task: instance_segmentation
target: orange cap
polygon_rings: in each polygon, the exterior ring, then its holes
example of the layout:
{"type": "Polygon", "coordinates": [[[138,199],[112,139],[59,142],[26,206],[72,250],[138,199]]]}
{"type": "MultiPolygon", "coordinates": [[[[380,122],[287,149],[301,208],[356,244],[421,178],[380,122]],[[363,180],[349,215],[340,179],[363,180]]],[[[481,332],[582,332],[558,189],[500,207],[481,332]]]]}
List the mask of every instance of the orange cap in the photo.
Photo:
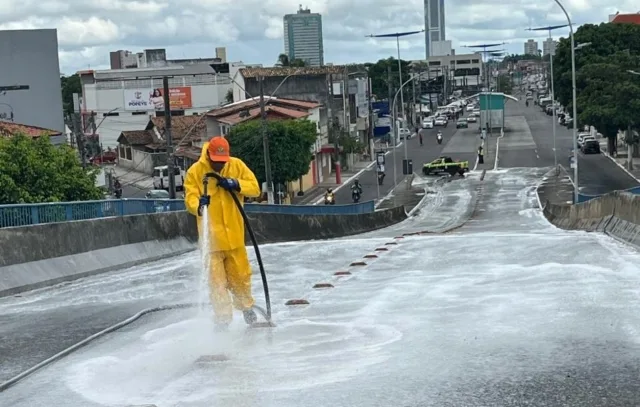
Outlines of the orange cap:
{"type": "Polygon", "coordinates": [[[230,149],[228,141],[223,136],[217,136],[212,138],[209,142],[208,149],[209,158],[214,162],[228,162],[230,157],[230,149]]]}

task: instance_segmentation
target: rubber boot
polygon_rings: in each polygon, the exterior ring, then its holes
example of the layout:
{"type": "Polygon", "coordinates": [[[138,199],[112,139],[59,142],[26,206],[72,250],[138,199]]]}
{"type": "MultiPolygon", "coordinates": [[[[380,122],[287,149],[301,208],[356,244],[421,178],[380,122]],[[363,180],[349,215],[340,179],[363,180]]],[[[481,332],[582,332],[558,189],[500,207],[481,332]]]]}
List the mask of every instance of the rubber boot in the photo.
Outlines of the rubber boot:
{"type": "Polygon", "coordinates": [[[243,314],[245,322],[249,325],[251,325],[257,322],[257,316],[254,310],[253,309],[243,310],[243,314]]]}

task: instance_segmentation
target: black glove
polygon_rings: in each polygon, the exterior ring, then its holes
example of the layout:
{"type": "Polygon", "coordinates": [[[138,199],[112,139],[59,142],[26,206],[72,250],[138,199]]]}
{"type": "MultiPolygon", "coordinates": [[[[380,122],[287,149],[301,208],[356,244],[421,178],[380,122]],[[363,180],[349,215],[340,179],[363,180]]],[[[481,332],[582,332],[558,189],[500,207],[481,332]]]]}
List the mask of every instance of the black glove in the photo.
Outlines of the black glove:
{"type": "Polygon", "coordinates": [[[230,178],[224,178],[218,181],[218,186],[226,190],[239,192],[240,191],[240,187],[239,183],[236,179],[230,178]]]}
{"type": "Polygon", "coordinates": [[[200,197],[198,211],[198,215],[201,216],[202,216],[202,212],[204,208],[208,206],[210,203],[210,196],[208,195],[204,195],[200,197]]]}

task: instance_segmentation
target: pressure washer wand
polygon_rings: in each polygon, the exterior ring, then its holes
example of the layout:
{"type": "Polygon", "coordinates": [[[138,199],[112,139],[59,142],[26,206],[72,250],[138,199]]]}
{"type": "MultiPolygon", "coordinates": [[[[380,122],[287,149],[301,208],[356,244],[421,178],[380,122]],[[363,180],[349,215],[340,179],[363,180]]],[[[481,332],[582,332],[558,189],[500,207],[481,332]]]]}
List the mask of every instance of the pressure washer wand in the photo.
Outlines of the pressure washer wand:
{"type": "MultiPolygon", "coordinates": [[[[270,298],[267,278],[257,240],[245,211],[237,195],[230,191],[229,191],[243,219],[245,224],[254,248],[261,275],[265,297],[266,305],[266,314],[265,316],[268,323],[272,323],[272,315],[270,298]]],[[[203,181],[204,190],[203,195],[208,196],[208,188],[209,178],[213,178],[220,182],[223,178],[220,174],[213,172],[205,174],[203,181]]]]}

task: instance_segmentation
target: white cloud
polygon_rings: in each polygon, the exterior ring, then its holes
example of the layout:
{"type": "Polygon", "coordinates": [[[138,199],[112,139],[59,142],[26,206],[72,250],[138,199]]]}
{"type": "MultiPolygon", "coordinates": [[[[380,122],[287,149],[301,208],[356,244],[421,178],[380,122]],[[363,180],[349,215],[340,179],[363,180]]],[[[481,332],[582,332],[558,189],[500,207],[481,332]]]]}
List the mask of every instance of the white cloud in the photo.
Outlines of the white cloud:
{"type": "MultiPolygon", "coordinates": [[[[170,58],[212,56],[216,46],[226,46],[229,59],[268,64],[272,64],[283,49],[282,17],[286,13],[295,13],[300,3],[323,16],[325,60],[337,63],[371,61],[397,54],[394,39],[370,40],[366,35],[423,29],[423,0],[306,0],[191,0],[32,0],[0,1],[1,29],[42,28],[57,28],[60,47],[60,58],[63,72],[69,73],[88,66],[103,67],[108,64],[108,51],[120,49],[139,51],[145,48],[166,47],[170,58]]],[[[528,32],[526,28],[566,22],[564,15],[554,0],[535,2],[520,0],[446,0],[446,33],[456,46],[492,42],[507,42],[506,48],[511,52],[522,52],[522,43],[528,38],[543,40],[547,33],[528,32]]],[[[637,0],[618,0],[618,7],[611,6],[609,0],[562,0],[576,25],[607,21],[607,16],[618,11],[637,12],[637,0]]],[[[400,41],[402,58],[413,59],[424,58],[424,35],[418,34],[400,41]]],[[[555,36],[567,36],[568,29],[555,31],[555,36]]]]}

